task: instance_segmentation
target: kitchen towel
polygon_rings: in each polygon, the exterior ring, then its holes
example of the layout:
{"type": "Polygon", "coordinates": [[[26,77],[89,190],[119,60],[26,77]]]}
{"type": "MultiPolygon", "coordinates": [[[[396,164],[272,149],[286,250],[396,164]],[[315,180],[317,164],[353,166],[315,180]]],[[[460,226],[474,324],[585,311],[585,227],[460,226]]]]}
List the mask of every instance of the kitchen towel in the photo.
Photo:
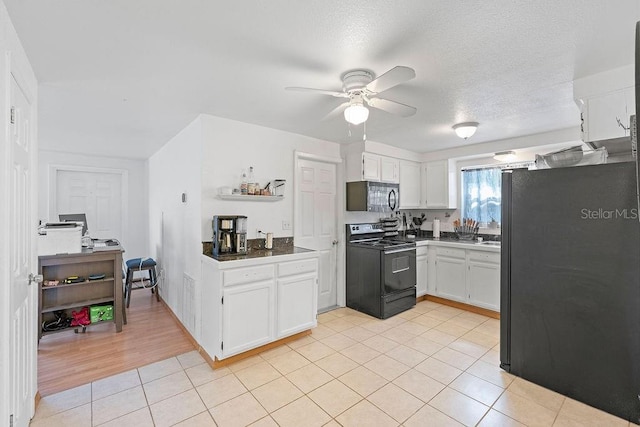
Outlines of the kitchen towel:
{"type": "Polygon", "coordinates": [[[440,220],[438,219],[434,219],[433,222],[433,237],[435,238],[439,238],[440,236],[440,220]]]}

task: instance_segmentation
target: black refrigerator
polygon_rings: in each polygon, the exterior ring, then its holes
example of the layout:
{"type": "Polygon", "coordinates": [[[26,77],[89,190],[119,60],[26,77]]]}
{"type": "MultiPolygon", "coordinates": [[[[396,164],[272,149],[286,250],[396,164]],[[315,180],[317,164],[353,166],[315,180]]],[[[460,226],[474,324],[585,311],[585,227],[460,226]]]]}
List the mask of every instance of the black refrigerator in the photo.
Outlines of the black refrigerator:
{"type": "Polygon", "coordinates": [[[640,420],[640,228],[636,193],[636,171],[634,162],[529,171],[515,170],[502,174],[501,346],[500,353],[501,367],[508,372],[637,424],[640,420]]]}

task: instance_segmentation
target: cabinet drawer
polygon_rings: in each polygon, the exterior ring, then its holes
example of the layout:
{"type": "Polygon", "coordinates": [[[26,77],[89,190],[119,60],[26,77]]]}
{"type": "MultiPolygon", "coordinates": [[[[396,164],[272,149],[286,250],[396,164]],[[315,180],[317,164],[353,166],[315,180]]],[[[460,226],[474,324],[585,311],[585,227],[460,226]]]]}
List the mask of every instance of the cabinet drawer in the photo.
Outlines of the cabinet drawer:
{"type": "Polygon", "coordinates": [[[500,253],[491,252],[478,250],[469,250],[469,259],[472,261],[478,261],[492,263],[499,264],[501,256],[500,253]]]}
{"type": "Polygon", "coordinates": [[[451,248],[440,247],[436,247],[436,255],[439,256],[444,256],[454,258],[465,259],[465,250],[463,249],[451,248]]]}
{"type": "Polygon", "coordinates": [[[274,278],[274,269],[273,265],[263,265],[265,266],[260,266],[238,269],[228,270],[223,272],[223,285],[227,286],[255,282],[272,279],[274,278]]]}
{"type": "Polygon", "coordinates": [[[295,261],[282,263],[278,264],[277,268],[277,272],[279,277],[311,272],[315,272],[317,269],[317,259],[307,259],[305,260],[295,261]]]}
{"type": "Polygon", "coordinates": [[[416,249],[416,256],[426,256],[428,252],[428,247],[426,246],[417,246],[416,249]]]}

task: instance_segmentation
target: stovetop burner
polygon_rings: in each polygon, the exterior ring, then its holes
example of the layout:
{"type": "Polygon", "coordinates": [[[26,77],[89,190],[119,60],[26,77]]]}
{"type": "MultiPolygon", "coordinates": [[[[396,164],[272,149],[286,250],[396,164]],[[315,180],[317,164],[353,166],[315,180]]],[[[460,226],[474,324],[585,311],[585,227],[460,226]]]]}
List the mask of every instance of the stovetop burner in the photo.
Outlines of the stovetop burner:
{"type": "Polygon", "coordinates": [[[382,250],[393,248],[412,248],[416,246],[414,242],[409,242],[386,237],[384,236],[384,232],[380,223],[373,224],[351,224],[347,226],[347,235],[349,244],[369,247],[382,250]]]}

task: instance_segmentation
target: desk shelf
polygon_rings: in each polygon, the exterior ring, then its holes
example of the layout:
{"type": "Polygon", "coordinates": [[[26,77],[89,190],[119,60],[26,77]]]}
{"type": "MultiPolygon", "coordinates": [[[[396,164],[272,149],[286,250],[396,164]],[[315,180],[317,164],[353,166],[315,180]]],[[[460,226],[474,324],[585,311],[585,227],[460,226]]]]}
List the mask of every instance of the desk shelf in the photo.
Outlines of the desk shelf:
{"type": "MultiPolygon", "coordinates": [[[[47,286],[41,285],[41,290],[44,291],[58,289],[66,287],[79,286],[89,284],[96,284],[104,282],[110,282],[116,280],[112,277],[105,277],[107,278],[96,280],[86,280],[82,282],[72,283],[68,284],[60,283],[54,286],[47,286]]],[[[64,279],[60,279],[61,282],[64,279]]],[[[51,280],[56,280],[54,279],[48,279],[51,280]]]]}
{"type": "Polygon", "coordinates": [[[112,321],[99,322],[95,324],[110,322],[116,323],[116,332],[122,332],[123,317],[122,251],[119,247],[118,250],[102,251],[94,251],[88,249],[76,254],[64,254],[39,257],[39,272],[43,277],[43,281],[54,280],[62,281],[64,278],[72,276],[87,277],[98,274],[106,274],[105,278],[97,280],[86,280],[82,282],[67,284],[61,283],[55,286],[39,286],[39,338],[46,335],[67,330],[77,330],[81,327],[84,332],[86,326],[71,327],[55,331],[42,331],[43,322],[55,320],[54,312],[60,310],[65,311],[67,317],[72,317],[72,311],[77,311],[86,306],[112,304],[114,317],[112,321]]]}

